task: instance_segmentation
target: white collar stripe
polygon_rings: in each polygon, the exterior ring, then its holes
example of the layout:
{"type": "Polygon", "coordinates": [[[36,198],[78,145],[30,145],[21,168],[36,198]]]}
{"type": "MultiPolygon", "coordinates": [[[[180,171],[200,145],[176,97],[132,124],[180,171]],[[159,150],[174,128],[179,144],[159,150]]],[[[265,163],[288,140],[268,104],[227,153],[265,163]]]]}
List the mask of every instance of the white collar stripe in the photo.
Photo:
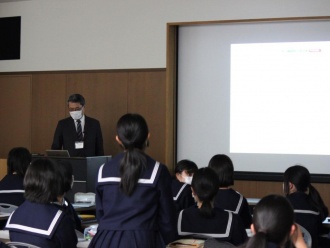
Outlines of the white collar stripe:
{"type": "Polygon", "coordinates": [[[303,213],[308,214],[319,215],[319,212],[317,212],[309,210],[294,210],[294,213],[303,213]]]}
{"type": "Polygon", "coordinates": [[[238,214],[239,211],[241,207],[243,201],[243,197],[241,194],[240,197],[237,207],[235,211],[224,209],[224,210],[228,212],[232,212],[236,214],[238,214]]]}
{"type": "Polygon", "coordinates": [[[3,193],[25,193],[25,190],[0,190],[0,194],[3,193]]]}
{"type": "Polygon", "coordinates": [[[184,186],[183,184],[178,193],[174,198],[173,196],[173,199],[175,202],[179,197],[183,190],[187,185],[188,184],[184,184],[184,186]]]}
{"type": "MultiPolygon", "coordinates": [[[[158,162],[156,162],[150,178],[148,179],[140,179],[139,178],[138,183],[145,184],[152,184],[154,181],[156,177],[158,170],[160,166],[160,163],[158,162]]],[[[119,177],[102,177],[103,167],[104,169],[104,164],[100,167],[98,175],[98,182],[120,182],[121,180],[121,178],[119,177]]]]}
{"type": "Polygon", "coordinates": [[[186,232],[182,231],[181,226],[182,218],[182,214],[184,210],[182,210],[179,215],[178,222],[178,234],[181,235],[191,235],[193,234],[202,235],[215,238],[224,238],[229,237],[231,227],[232,223],[233,214],[230,212],[227,213],[229,214],[228,221],[226,229],[226,232],[224,233],[219,233],[221,234],[215,233],[204,233],[190,232],[186,232]]]}
{"type": "Polygon", "coordinates": [[[7,223],[6,228],[10,228],[17,229],[33,233],[35,233],[49,236],[52,232],[62,213],[62,211],[60,210],[58,210],[55,216],[49,226],[47,230],[40,229],[18,224],[11,224],[10,222],[12,215],[9,218],[7,223]]]}

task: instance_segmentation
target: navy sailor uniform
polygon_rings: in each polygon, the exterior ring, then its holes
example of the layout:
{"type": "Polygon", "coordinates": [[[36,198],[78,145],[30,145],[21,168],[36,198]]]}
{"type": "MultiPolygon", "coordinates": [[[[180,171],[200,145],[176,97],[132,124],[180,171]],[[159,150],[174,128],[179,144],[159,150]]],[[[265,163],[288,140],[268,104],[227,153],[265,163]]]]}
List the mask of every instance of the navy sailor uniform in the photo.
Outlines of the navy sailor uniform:
{"type": "Polygon", "coordinates": [[[131,196],[128,196],[121,191],[119,184],[121,179],[119,169],[124,153],[121,153],[105,164],[100,167],[97,180],[96,193],[96,216],[99,224],[98,229],[89,246],[94,248],[103,247],[134,247],[153,248],[164,247],[169,243],[175,240],[177,236],[175,225],[175,207],[172,199],[171,186],[171,177],[166,166],[159,163],[146,155],[147,165],[142,172],[134,191],[131,196]]]}
{"type": "Polygon", "coordinates": [[[197,207],[193,206],[180,212],[177,226],[178,230],[178,234],[184,238],[184,236],[191,236],[195,238],[214,238],[218,240],[225,241],[229,242],[237,246],[244,243],[247,239],[247,234],[243,224],[240,218],[236,215],[231,212],[223,210],[224,209],[214,208],[214,216],[208,218],[200,215],[200,211],[197,207]]]}
{"type": "Polygon", "coordinates": [[[249,228],[252,223],[252,215],[251,215],[248,203],[245,197],[238,192],[230,188],[228,189],[219,189],[216,196],[215,197],[214,202],[214,206],[225,210],[230,211],[240,216],[240,218],[241,218],[245,228],[249,228]]]}
{"type": "Polygon", "coordinates": [[[23,242],[35,245],[39,247],[56,248],[75,248],[77,244],[77,238],[72,220],[62,211],[52,204],[41,204],[25,201],[22,205],[11,214],[7,222],[5,229],[9,229],[10,240],[16,242],[23,242]]]}
{"type": "Polygon", "coordinates": [[[307,196],[308,197],[306,193],[300,192],[294,192],[296,193],[289,194],[287,197],[293,207],[294,211],[295,218],[295,222],[299,224],[305,228],[311,235],[312,239],[312,247],[318,247],[318,237],[321,233],[322,225],[322,221],[320,214],[316,208],[311,205],[312,204],[308,202],[307,196]]]}
{"type": "Polygon", "coordinates": [[[21,205],[25,200],[24,196],[25,190],[24,192],[23,181],[23,177],[20,176],[16,174],[9,174],[4,177],[0,182],[0,203],[5,203],[17,206],[21,205]]]}
{"type": "Polygon", "coordinates": [[[194,199],[192,196],[191,186],[189,184],[183,183],[179,181],[175,178],[173,178],[172,181],[172,191],[173,199],[176,209],[177,213],[184,209],[194,205],[195,204],[194,199]]]}

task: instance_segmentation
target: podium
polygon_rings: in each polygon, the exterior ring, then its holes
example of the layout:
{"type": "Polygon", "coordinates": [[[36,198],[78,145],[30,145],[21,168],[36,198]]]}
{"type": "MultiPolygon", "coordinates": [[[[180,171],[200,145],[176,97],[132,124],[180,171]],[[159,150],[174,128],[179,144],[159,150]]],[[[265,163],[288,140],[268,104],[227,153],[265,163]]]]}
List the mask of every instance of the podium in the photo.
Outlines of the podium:
{"type": "Polygon", "coordinates": [[[91,192],[95,193],[95,188],[97,177],[98,171],[101,165],[111,160],[111,156],[86,157],[65,157],[33,156],[31,161],[41,158],[48,158],[54,160],[58,162],[62,162],[71,164],[73,172],[74,178],[74,183],[73,187],[66,195],[70,202],[74,202],[74,194],[78,192],[82,192],[84,193],[91,192]]]}

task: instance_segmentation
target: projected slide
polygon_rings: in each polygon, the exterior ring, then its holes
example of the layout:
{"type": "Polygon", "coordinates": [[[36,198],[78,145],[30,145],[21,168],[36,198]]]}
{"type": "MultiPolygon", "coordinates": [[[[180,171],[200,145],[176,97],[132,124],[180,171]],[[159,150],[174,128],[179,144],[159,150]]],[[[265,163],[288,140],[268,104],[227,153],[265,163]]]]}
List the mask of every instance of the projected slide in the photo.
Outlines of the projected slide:
{"type": "Polygon", "coordinates": [[[330,42],[287,42],[283,43],[231,44],[230,91],[230,153],[255,153],[288,154],[330,155],[330,42]]]}

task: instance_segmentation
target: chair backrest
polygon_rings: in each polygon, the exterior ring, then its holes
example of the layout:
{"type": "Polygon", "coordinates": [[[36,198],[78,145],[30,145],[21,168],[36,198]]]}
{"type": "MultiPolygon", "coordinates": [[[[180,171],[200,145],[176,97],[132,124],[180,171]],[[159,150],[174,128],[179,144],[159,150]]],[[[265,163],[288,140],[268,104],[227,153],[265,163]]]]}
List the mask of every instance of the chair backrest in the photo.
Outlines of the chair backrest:
{"type": "Polygon", "coordinates": [[[19,207],[17,206],[5,203],[0,203],[0,212],[3,213],[11,213],[19,207]]]}
{"type": "Polygon", "coordinates": [[[310,233],[302,226],[298,224],[297,224],[299,227],[302,233],[304,240],[307,245],[308,248],[311,248],[312,246],[312,238],[310,233]]]}
{"type": "Polygon", "coordinates": [[[8,242],[5,244],[11,248],[40,248],[40,247],[30,244],[22,242],[8,242]]]}

